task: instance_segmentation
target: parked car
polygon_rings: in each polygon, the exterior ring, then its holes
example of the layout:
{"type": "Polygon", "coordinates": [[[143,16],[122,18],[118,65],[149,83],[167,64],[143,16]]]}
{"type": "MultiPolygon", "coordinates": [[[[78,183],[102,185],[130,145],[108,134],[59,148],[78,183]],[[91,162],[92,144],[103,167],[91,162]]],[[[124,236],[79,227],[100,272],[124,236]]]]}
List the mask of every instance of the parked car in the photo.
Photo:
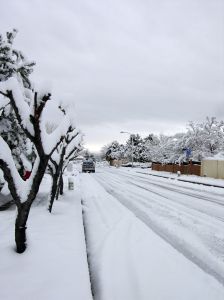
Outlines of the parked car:
{"type": "Polygon", "coordinates": [[[95,164],[93,160],[91,159],[87,159],[83,161],[82,166],[82,172],[90,172],[95,173],[95,164]]]}

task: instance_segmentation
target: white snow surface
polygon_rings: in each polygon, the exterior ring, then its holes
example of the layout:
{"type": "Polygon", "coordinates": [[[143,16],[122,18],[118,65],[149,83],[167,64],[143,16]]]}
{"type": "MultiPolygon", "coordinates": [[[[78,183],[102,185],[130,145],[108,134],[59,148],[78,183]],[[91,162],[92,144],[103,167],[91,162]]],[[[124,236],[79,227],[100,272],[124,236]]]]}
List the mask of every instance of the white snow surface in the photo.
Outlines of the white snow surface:
{"type": "MultiPolygon", "coordinates": [[[[203,259],[213,263],[221,275],[223,258],[220,254],[223,236],[221,225],[219,230],[215,218],[222,215],[222,208],[218,209],[209,202],[204,199],[195,198],[195,202],[188,196],[180,193],[188,188],[189,192],[205,197],[206,193],[210,193],[211,201],[215,199],[222,203],[220,189],[200,186],[196,188],[193,184],[176,182],[161,178],[149,179],[149,175],[140,174],[135,170],[98,167],[95,174],[83,174],[73,171],[75,181],[75,191],[66,190],[64,196],[55,202],[51,216],[46,209],[46,201],[49,190],[49,176],[45,175],[39,194],[32,207],[27,229],[28,239],[28,248],[22,255],[16,254],[13,248],[14,242],[14,231],[15,209],[0,212],[0,299],[7,300],[19,299],[44,300],[70,299],[85,300],[92,299],[89,276],[85,239],[87,243],[88,261],[90,268],[90,276],[95,300],[164,300],[168,299],[181,300],[201,299],[206,300],[224,300],[224,287],[215,277],[199,266],[170,243],[168,238],[163,238],[150,227],[151,223],[147,223],[148,218],[169,236],[171,232],[178,240],[183,234],[183,248],[187,246],[196,251],[203,259]],[[154,185],[153,191],[168,197],[169,199],[154,198],[153,193],[146,190],[154,185]],[[175,188],[179,194],[179,199],[172,190],[163,191],[163,186],[175,188]],[[84,218],[86,237],[84,235],[82,209],[84,218]],[[200,208],[203,216],[195,212],[200,208]],[[196,227],[191,226],[190,220],[196,227]],[[169,201],[173,198],[173,204],[169,201]],[[212,231],[215,239],[212,238],[212,231]]],[[[67,184],[67,178],[73,176],[66,171],[65,188],[67,184]]]]}
{"type": "MultiPolygon", "coordinates": [[[[201,187],[203,190],[203,184],[207,184],[217,186],[224,188],[224,180],[222,179],[217,179],[209,177],[203,177],[195,175],[189,175],[181,174],[180,178],[178,175],[179,174],[162,171],[155,171],[150,169],[152,168],[140,169],[142,168],[138,168],[131,170],[129,167],[129,172],[135,172],[141,174],[160,176],[164,176],[165,177],[174,179],[181,180],[198,183],[198,184],[202,184],[201,187]]],[[[175,183],[178,184],[178,182],[175,183]]]]}
{"type": "MultiPolygon", "coordinates": [[[[119,198],[111,195],[116,191],[115,195],[126,195],[130,201],[138,203],[139,199],[134,192],[134,186],[129,185],[123,180],[121,175],[116,177],[117,169],[103,168],[96,171],[94,175],[85,174],[81,175],[81,183],[82,199],[84,206],[84,217],[87,235],[87,248],[89,256],[91,275],[93,278],[93,284],[95,299],[100,300],[124,300],[122,299],[134,300],[138,299],[143,300],[153,299],[158,300],[170,299],[183,300],[195,299],[212,300],[224,299],[224,288],[222,284],[187,258],[154,232],[147,226],[129,210],[119,202],[119,198]],[[102,187],[104,186],[111,193],[109,193],[102,187]],[[95,182],[94,176],[100,183],[95,182]]],[[[192,245],[195,241],[189,229],[184,232],[188,239],[192,239],[192,245]]],[[[172,229],[172,216],[170,221],[162,225],[170,225],[172,229]]],[[[154,218],[162,222],[164,221],[155,214],[154,218]]],[[[172,213],[172,207],[170,207],[170,213],[172,213]]],[[[178,225],[175,229],[178,231],[178,225]]],[[[127,168],[125,173],[128,174],[127,168]]]]}
{"type": "Polygon", "coordinates": [[[28,223],[27,236],[28,234],[28,247],[24,254],[18,254],[13,250],[14,240],[14,232],[15,210],[4,211],[0,213],[0,299],[3,300],[59,300],[63,299],[68,300],[92,300],[86,254],[86,250],[82,220],[82,212],[79,191],[66,191],[65,196],[58,201],[53,208],[52,214],[49,214],[46,207],[47,192],[49,191],[49,177],[45,176],[40,192],[32,207],[28,223]]]}

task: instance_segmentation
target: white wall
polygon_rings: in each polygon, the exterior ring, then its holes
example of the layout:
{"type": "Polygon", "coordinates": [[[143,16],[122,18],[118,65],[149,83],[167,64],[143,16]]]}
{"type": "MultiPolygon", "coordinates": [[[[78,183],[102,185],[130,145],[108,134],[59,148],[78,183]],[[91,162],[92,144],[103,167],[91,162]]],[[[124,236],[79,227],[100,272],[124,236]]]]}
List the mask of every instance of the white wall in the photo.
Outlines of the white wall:
{"type": "Polygon", "coordinates": [[[205,176],[215,178],[224,179],[224,160],[203,160],[201,166],[201,176],[205,176]]]}

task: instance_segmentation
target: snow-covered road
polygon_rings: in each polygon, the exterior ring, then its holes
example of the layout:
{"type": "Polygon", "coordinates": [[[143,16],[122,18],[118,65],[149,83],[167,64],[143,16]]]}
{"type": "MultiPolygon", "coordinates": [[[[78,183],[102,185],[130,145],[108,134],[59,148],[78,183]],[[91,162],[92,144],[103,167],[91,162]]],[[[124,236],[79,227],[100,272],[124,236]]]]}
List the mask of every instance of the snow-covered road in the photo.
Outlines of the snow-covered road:
{"type": "Polygon", "coordinates": [[[105,168],[100,168],[94,177],[106,190],[109,193],[127,208],[132,211],[135,215],[155,232],[169,243],[176,249],[199,266],[205,271],[213,276],[224,285],[224,190],[210,187],[199,186],[194,184],[154,177],[138,173],[134,170],[127,169],[105,168]]]}

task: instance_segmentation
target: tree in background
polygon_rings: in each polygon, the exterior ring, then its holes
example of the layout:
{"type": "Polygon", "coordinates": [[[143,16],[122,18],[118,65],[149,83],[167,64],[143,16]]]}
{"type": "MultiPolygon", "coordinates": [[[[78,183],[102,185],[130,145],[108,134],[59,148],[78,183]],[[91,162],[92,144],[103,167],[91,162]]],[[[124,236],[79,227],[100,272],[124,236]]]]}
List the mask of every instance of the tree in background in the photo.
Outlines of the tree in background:
{"type": "Polygon", "coordinates": [[[159,140],[157,136],[153,134],[149,134],[148,136],[144,138],[142,144],[142,148],[141,161],[144,162],[151,162],[156,155],[158,150],[158,148],[159,140]]]}
{"type": "Polygon", "coordinates": [[[224,121],[217,121],[215,117],[210,117],[212,118],[207,117],[205,121],[199,123],[193,122],[189,122],[187,132],[184,137],[183,145],[192,149],[192,157],[196,160],[200,160],[205,157],[210,157],[224,150],[224,121]]]}
{"type": "Polygon", "coordinates": [[[104,153],[106,160],[110,162],[110,161],[115,159],[118,160],[122,158],[123,158],[125,150],[124,146],[123,145],[118,143],[117,141],[113,141],[113,142],[103,148],[102,153],[104,153]]]}
{"type": "MultiPolygon", "coordinates": [[[[152,161],[164,163],[180,163],[186,161],[190,158],[197,161],[201,161],[202,158],[213,156],[222,151],[224,151],[224,121],[217,121],[215,117],[207,117],[205,121],[199,123],[193,122],[189,122],[186,133],[177,133],[171,136],[163,135],[158,136],[150,134],[143,140],[139,134],[130,136],[127,141],[125,146],[122,149],[122,157],[127,157],[131,160],[132,150],[132,143],[131,139],[133,138],[133,155],[134,161],[145,162],[150,162],[152,161]],[[185,156],[187,148],[191,154],[190,157],[185,156]]],[[[118,142],[114,142],[109,145],[104,147],[105,156],[111,159],[120,158],[120,145],[118,142]]]]}
{"type": "Polygon", "coordinates": [[[143,148],[143,141],[140,135],[138,134],[132,134],[128,139],[125,146],[125,154],[130,160],[132,156],[133,153],[133,161],[141,161],[143,160],[142,156],[143,148]]]}

